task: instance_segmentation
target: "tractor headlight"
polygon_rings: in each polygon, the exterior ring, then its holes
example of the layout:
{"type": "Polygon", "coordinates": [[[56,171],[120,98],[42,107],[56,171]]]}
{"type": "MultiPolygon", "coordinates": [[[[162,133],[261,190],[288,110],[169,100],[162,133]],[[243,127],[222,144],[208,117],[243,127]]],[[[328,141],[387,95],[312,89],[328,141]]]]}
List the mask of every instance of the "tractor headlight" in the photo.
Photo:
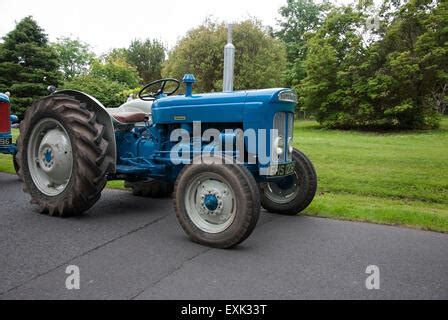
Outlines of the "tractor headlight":
{"type": "Polygon", "coordinates": [[[289,102],[296,103],[298,102],[298,98],[296,94],[292,91],[288,90],[289,91],[284,91],[280,92],[278,96],[278,100],[284,102],[289,102]]]}

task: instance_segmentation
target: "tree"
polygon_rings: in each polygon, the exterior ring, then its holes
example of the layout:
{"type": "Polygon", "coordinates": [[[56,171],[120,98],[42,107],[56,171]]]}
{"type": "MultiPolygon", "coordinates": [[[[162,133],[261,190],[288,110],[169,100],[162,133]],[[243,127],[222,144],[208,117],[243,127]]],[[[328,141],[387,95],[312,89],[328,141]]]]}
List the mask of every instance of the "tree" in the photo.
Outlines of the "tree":
{"type": "MultiPolygon", "coordinates": [[[[198,81],[195,87],[195,91],[208,92],[222,90],[223,64],[223,50],[227,40],[227,29],[225,24],[207,19],[204,24],[189,31],[170,53],[163,70],[163,75],[181,79],[185,73],[193,73],[198,81]]],[[[235,60],[235,89],[251,89],[282,86],[282,74],[285,69],[286,61],[286,55],[284,45],[272,37],[268,29],[263,27],[259,21],[253,20],[247,20],[234,25],[233,43],[236,47],[235,60]]]]}
{"type": "Polygon", "coordinates": [[[42,29],[30,15],[21,20],[16,26],[14,30],[10,32],[3,38],[4,42],[0,46],[0,91],[11,91],[12,110],[20,117],[36,98],[47,94],[46,89],[48,85],[58,85],[60,77],[58,61],[56,52],[49,46],[47,36],[42,29]]]}
{"type": "Polygon", "coordinates": [[[114,81],[122,84],[129,88],[133,88],[138,86],[141,81],[137,69],[129,64],[125,61],[119,58],[113,60],[109,58],[103,61],[97,60],[93,60],[89,73],[90,75],[98,78],[102,78],[110,81],[114,81]]]}
{"type": "Polygon", "coordinates": [[[145,40],[133,40],[128,48],[116,48],[110,51],[104,58],[107,61],[122,61],[136,68],[143,84],[162,78],[161,73],[163,63],[165,59],[165,47],[161,41],[154,39],[153,40],[147,39],[145,40]]]}
{"type": "Polygon", "coordinates": [[[353,91],[353,84],[356,78],[356,72],[355,67],[363,61],[362,37],[358,31],[361,27],[363,22],[362,15],[349,7],[340,7],[332,10],[328,15],[324,23],[307,41],[308,54],[305,63],[307,77],[302,81],[299,91],[304,108],[316,115],[318,121],[326,126],[341,127],[351,122],[359,107],[359,102],[353,91]]]}
{"type": "Polygon", "coordinates": [[[75,77],[69,81],[64,84],[64,87],[68,89],[78,90],[84,92],[93,96],[97,99],[108,108],[118,107],[126,101],[126,90],[129,89],[125,84],[114,81],[108,80],[107,78],[99,77],[87,74],[75,77]]]}
{"type": "Polygon", "coordinates": [[[364,127],[376,128],[415,129],[432,128],[438,125],[437,107],[443,107],[446,98],[448,67],[447,55],[448,51],[447,1],[411,0],[393,10],[389,0],[385,2],[386,8],[381,11],[387,13],[387,19],[383,22],[378,34],[380,38],[376,41],[366,44],[363,40],[363,29],[366,16],[364,11],[345,7],[336,8],[329,13],[323,25],[307,41],[308,53],[305,65],[308,76],[300,84],[300,92],[306,109],[315,113],[318,121],[326,127],[339,128],[364,127]]]}
{"type": "Polygon", "coordinates": [[[287,69],[285,73],[285,79],[288,85],[296,86],[306,76],[304,63],[306,58],[307,51],[306,44],[306,33],[316,30],[322,23],[325,11],[330,7],[327,3],[318,4],[313,2],[313,0],[287,0],[287,4],[281,7],[279,11],[282,18],[279,21],[280,30],[275,33],[286,45],[288,62],[287,69]]]}
{"type": "Polygon", "coordinates": [[[125,52],[125,60],[131,65],[136,67],[138,72],[144,83],[147,83],[161,78],[162,65],[165,59],[165,48],[161,41],[148,39],[144,41],[138,40],[132,41],[129,47],[125,52]]]}
{"type": "Polygon", "coordinates": [[[90,69],[87,73],[77,76],[65,82],[64,87],[85,92],[93,96],[103,103],[106,107],[118,107],[125,101],[129,90],[138,86],[141,80],[136,69],[118,57],[114,57],[115,61],[110,56],[108,59],[102,60],[96,59],[92,61],[90,69]]]}
{"type": "Polygon", "coordinates": [[[445,114],[448,103],[448,11],[448,1],[438,1],[438,5],[432,10],[432,14],[425,15],[422,20],[425,27],[425,31],[417,40],[415,44],[415,51],[419,58],[419,65],[423,73],[422,88],[426,92],[425,103],[432,105],[441,114],[445,114]]]}
{"type": "Polygon", "coordinates": [[[78,39],[73,39],[66,37],[62,37],[64,38],[59,38],[57,42],[52,46],[56,51],[58,55],[61,70],[64,76],[64,79],[67,80],[71,79],[76,76],[86,73],[92,60],[93,60],[95,56],[93,52],[91,52],[89,45],[85,43],[78,39]]]}

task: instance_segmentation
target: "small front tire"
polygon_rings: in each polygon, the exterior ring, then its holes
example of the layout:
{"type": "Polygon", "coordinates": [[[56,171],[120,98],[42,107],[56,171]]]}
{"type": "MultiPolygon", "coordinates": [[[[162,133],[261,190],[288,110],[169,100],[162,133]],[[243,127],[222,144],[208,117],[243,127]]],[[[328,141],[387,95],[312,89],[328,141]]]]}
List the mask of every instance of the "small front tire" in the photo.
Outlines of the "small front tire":
{"type": "Polygon", "coordinates": [[[314,198],[317,188],[317,177],[316,172],[312,163],[303,153],[295,149],[293,151],[292,158],[295,163],[295,170],[294,174],[275,182],[269,182],[260,184],[261,205],[269,212],[285,215],[295,215],[307,208],[314,198]]]}

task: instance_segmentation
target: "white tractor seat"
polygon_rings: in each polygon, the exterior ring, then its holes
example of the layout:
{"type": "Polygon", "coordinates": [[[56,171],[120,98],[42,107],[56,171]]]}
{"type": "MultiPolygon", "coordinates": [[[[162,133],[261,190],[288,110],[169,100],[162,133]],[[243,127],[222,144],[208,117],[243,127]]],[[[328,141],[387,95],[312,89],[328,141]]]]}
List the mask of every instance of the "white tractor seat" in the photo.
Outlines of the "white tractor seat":
{"type": "Polygon", "coordinates": [[[151,124],[151,110],[153,101],[144,101],[139,99],[135,99],[125,103],[117,108],[107,108],[108,113],[109,113],[115,122],[123,124],[134,124],[137,126],[144,125],[144,121],[148,118],[148,120],[151,124]]]}

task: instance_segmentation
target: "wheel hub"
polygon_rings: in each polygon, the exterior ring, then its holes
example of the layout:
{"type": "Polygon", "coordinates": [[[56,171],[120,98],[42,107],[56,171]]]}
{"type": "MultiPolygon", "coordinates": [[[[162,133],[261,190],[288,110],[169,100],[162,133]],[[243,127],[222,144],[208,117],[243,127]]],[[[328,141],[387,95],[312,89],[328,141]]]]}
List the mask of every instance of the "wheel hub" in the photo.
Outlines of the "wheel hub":
{"type": "Polygon", "coordinates": [[[64,132],[57,128],[47,131],[40,143],[38,155],[38,160],[40,168],[46,173],[51,183],[60,185],[64,183],[69,179],[71,170],[70,166],[72,154],[69,142],[64,132]]]}
{"type": "Polygon", "coordinates": [[[51,148],[45,148],[42,154],[41,160],[43,167],[50,169],[54,164],[53,149],[51,148]]]}
{"type": "Polygon", "coordinates": [[[198,227],[207,232],[214,233],[218,233],[226,229],[233,221],[235,214],[235,196],[227,184],[227,183],[210,173],[207,173],[202,176],[197,178],[186,194],[187,208],[190,216],[198,227]]]}
{"type": "Polygon", "coordinates": [[[283,204],[289,202],[296,197],[300,190],[300,181],[297,171],[293,175],[286,177],[279,181],[275,182],[268,182],[263,189],[265,194],[267,198],[276,203],[283,204]]]}
{"type": "Polygon", "coordinates": [[[62,192],[65,188],[71,176],[73,164],[73,158],[70,140],[67,133],[60,123],[53,119],[47,118],[42,120],[36,125],[31,134],[28,150],[28,164],[31,176],[37,188],[43,193],[49,196],[55,196],[62,192]]]}
{"type": "Polygon", "coordinates": [[[215,211],[218,207],[218,200],[215,194],[209,194],[205,196],[204,200],[204,204],[207,209],[211,211],[215,211]]]}

